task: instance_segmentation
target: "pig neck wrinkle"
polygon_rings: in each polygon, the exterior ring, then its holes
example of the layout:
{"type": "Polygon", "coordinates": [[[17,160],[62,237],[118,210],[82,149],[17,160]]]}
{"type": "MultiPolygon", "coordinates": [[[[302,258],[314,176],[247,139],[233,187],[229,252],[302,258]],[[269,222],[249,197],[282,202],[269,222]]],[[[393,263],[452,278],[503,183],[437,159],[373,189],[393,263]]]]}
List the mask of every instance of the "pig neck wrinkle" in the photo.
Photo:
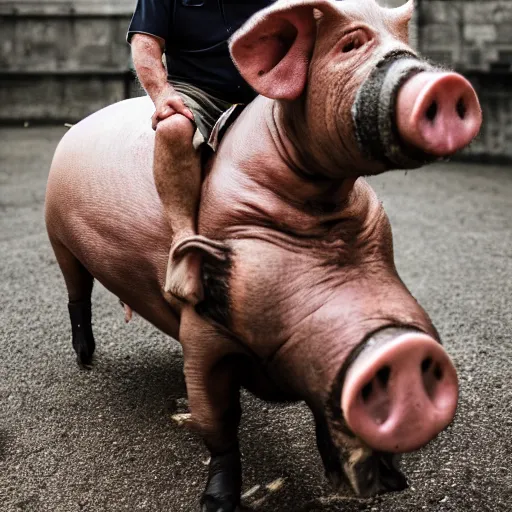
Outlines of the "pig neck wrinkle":
{"type": "Polygon", "coordinates": [[[274,101],[271,109],[269,109],[270,114],[266,120],[268,129],[274,143],[277,152],[287,166],[297,175],[309,181],[322,181],[332,179],[333,174],[330,170],[325,168],[308,151],[309,145],[305,143],[306,149],[303,148],[304,144],[300,144],[298,134],[303,133],[307,141],[307,124],[303,120],[304,105],[296,100],[291,106],[278,101],[274,101]]]}

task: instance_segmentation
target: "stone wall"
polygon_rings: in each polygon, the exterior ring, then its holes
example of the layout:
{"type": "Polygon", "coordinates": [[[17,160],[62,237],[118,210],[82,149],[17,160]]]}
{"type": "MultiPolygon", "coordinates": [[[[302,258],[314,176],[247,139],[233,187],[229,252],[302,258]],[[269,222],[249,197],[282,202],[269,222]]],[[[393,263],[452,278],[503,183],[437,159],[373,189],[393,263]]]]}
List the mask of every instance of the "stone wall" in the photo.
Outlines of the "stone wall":
{"type": "MultiPolygon", "coordinates": [[[[137,0],[0,0],[0,23],[2,36],[0,40],[0,122],[23,123],[27,121],[74,122],[111,103],[142,93],[134,80],[128,46],[125,41],[126,31],[137,0]]],[[[380,0],[381,4],[393,7],[402,4],[404,0],[380,0]]]]}
{"type": "Polygon", "coordinates": [[[465,157],[499,158],[512,159],[512,0],[417,0],[418,45],[420,52],[438,63],[446,65],[466,75],[473,83],[479,95],[484,116],[484,122],[480,136],[465,153],[465,157]]]}
{"type": "MultiPolygon", "coordinates": [[[[21,124],[27,121],[74,122],[111,103],[142,93],[134,80],[128,46],[125,42],[125,34],[137,0],[0,0],[0,122],[21,124]]],[[[484,125],[481,136],[465,154],[472,156],[504,156],[512,159],[512,0],[416,0],[417,10],[412,28],[412,40],[422,53],[436,61],[454,67],[471,78],[479,92],[484,112],[484,125]]],[[[403,4],[405,0],[379,0],[384,5],[393,7],[403,4]]]]}
{"type": "Polygon", "coordinates": [[[102,107],[130,96],[133,85],[129,48],[125,41],[125,36],[136,0],[74,0],[32,1],[22,0],[10,1],[0,0],[0,21],[2,36],[0,40],[0,122],[22,123],[26,121],[63,121],[74,122],[102,107]]]}
{"type": "Polygon", "coordinates": [[[420,0],[419,23],[421,50],[439,61],[454,65],[460,69],[489,72],[494,70],[505,71],[512,71],[512,0],[496,0],[480,1],[472,0],[420,0]]]}

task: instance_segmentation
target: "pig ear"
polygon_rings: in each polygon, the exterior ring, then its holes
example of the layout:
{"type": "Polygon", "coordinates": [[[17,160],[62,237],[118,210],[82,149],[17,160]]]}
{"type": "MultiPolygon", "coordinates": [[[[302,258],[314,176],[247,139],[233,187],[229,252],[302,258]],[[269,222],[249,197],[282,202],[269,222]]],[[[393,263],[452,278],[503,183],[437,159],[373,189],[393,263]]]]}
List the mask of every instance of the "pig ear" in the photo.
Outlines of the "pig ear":
{"type": "Polygon", "coordinates": [[[407,23],[411,20],[414,13],[415,4],[414,0],[408,0],[405,4],[392,10],[397,20],[403,23],[407,23]]]}
{"type": "Polygon", "coordinates": [[[167,270],[164,288],[164,293],[169,294],[171,290],[179,290],[181,295],[188,302],[194,305],[204,299],[204,283],[198,283],[191,279],[189,265],[193,265],[199,270],[202,282],[204,279],[204,269],[207,267],[215,269],[224,267],[229,264],[229,258],[230,250],[227,245],[222,242],[211,240],[202,236],[192,236],[181,241],[173,250],[170,263],[167,270]],[[185,256],[189,256],[185,265],[184,258],[185,256]],[[196,267],[200,265],[200,269],[196,267]]]}
{"type": "Polygon", "coordinates": [[[224,243],[220,241],[210,239],[203,236],[197,235],[186,238],[175,247],[173,254],[173,258],[178,260],[182,258],[187,254],[193,252],[200,253],[203,257],[213,261],[223,262],[227,261],[230,251],[229,247],[224,243]]]}
{"type": "Polygon", "coordinates": [[[256,92],[272,99],[295,100],[302,94],[307,81],[309,62],[316,38],[316,23],[314,10],[337,12],[334,6],[327,0],[312,0],[306,1],[293,0],[279,2],[268,8],[261,11],[248,21],[233,37],[230,42],[231,55],[242,76],[256,92]]]}
{"type": "Polygon", "coordinates": [[[209,239],[205,237],[196,235],[183,240],[174,250],[174,258],[178,260],[187,254],[194,253],[201,257],[201,278],[203,290],[202,296],[197,297],[198,301],[188,301],[196,306],[197,312],[224,326],[228,326],[230,316],[229,281],[232,262],[232,249],[223,242],[209,239]]]}
{"type": "Polygon", "coordinates": [[[409,43],[409,23],[414,13],[414,0],[410,0],[401,6],[396,8],[387,8],[386,11],[390,17],[392,25],[392,30],[400,40],[407,44],[409,43]]]}

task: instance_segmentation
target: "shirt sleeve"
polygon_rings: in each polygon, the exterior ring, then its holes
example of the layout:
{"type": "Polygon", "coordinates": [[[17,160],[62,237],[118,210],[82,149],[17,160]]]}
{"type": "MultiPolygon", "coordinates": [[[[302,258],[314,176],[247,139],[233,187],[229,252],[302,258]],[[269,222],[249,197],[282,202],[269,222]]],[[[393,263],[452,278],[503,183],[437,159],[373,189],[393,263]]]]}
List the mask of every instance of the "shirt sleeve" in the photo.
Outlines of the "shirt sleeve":
{"type": "Polygon", "coordinates": [[[137,5],[128,30],[127,37],[127,41],[130,45],[133,34],[142,33],[156,36],[166,41],[169,33],[169,26],[174,4],[174,0],[138,0],[137,5]]]}

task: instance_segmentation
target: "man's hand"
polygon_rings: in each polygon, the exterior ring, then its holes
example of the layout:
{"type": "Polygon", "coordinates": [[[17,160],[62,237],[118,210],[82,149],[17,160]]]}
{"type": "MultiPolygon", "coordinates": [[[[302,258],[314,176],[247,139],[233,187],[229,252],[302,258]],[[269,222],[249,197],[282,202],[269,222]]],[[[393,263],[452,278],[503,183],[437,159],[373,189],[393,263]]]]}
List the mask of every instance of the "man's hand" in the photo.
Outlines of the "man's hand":
{"type": "Polygon", "coordinates": [[[184,103],[181,97],[172,87],[168,87],[160,94],[154,100],[156,110],[152,117],[152,126],[155,131],[159,122],[175,114],[180,114],[194,122],[194,117],[192,112],[187,107],[184,103]]]}

